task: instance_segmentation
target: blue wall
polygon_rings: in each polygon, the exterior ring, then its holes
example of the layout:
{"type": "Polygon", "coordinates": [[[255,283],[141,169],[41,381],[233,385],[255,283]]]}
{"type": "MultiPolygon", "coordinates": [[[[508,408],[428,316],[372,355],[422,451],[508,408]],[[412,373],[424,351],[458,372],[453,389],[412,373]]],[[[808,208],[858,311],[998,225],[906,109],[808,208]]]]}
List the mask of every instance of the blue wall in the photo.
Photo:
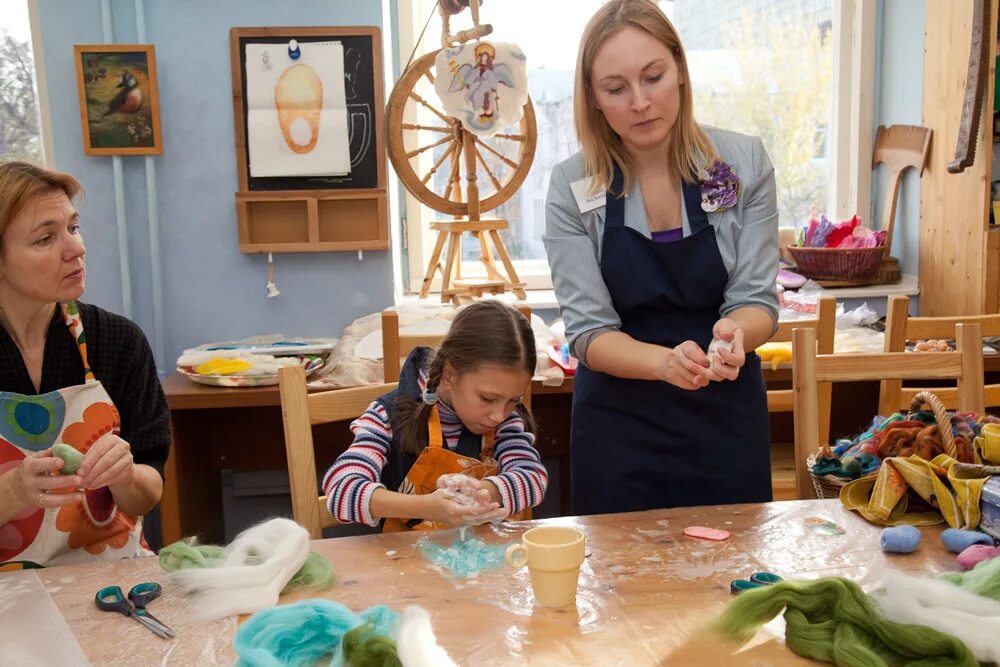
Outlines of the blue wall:
{"type": "MultiPolygon", "coordinates": [[[[922,125],[922,87],[924,58],[925,0],[882,0],[880,4],[880,30],[876,45],[878,62],[877,69],[874,126],[899,124],[922,125]]],[[[892,255],[899,258],[903,273],[917,274],[918,269],[918,255],[920,196],[920,179],[916,170],[908,170],[903,179],[897,208],[892,255]]],[[[876,222],[880,222],[888,183],[886,167],[879,167],[873,179],[873,209],[876,222]]]]}
{"type": "MultiPolygon", "coordinates": [[[[146,42],[156,46],[164,151],[156,160],[165,325],[161,371],[169,371],[182,349],[202,342],[269,333],[305,336],[336,336],[355,318],[384,308],[392,303],[392,266],[388,252],[365,252],[361,262],[355,253],[276,254],[276,282],[282,294],[274,299],[265,298],[266,256],[239,253],[234,201],[237,186],[228,30],[235,26],[382,25],[382,9],[379,0],[353,2],[250,0],[145,0],[146,42]]],[[[100,0],[46,0],[37,4],[53,135],[53,166],[78,176],[88,193],[80,207],[88,250],[88,286],[84,300],[122,313],[111,158],[83,155],[72,45],[103,43],[100,0]]],[[[123,158],[134,309],[133,317],[153,340],[153,319],[144,158],[123,158]]],[[[137,42],[134,0],[111,0],[115,42],[137,42]]]]}

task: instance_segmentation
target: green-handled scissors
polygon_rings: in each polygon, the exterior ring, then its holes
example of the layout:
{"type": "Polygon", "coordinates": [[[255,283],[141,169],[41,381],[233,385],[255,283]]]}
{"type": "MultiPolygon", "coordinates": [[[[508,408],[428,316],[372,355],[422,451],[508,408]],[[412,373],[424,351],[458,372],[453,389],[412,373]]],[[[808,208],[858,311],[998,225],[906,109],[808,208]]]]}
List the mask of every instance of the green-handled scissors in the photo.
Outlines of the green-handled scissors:
{"type": "Polygon", "coordinates": [[[102,611],[116,612],[134,618],[149,629],[155,634],[165,639],[173,638],[175,635],[172,629],[151,615],[146,608],[147,604],[158,597],[162,591],[161,585],[154,582],[144,582],[136,585],[130,589],[127,598],[119,586],[110,586],[100,589],[95,596],[95,605],[102,611]]]}

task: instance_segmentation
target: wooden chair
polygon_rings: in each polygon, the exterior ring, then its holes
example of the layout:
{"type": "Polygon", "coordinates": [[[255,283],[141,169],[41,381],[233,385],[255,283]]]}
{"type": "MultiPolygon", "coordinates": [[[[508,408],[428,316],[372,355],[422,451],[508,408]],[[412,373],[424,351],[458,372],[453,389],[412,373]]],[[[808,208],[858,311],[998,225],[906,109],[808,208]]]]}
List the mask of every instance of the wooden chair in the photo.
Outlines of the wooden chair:
{"type": "Polygon", "coordinates": [[[954,335],[957,342],[957,351],[928,354],[893,352],[877,354],[816,354],[816,331],[807,327],[793,331],[793,382],[794,404],[795,458],[797,492],[800,498],[814,497],[813,487],[806,463],[807,457],[828,442],[828,438],[820,438],[820,432],[829,433],[830,405],[826,398],[825,412],[821,412],[819,387],[822,382],[928,379],[952,379],[957,381],[958,407],[963,410],[983,413],[983,366],[981,329],[979,323],[957,324],[954,335]]]}
{"type": "Polygon", "coordinates": [[[325,391],[310,394],[307,390],[305,373],[301,365],[280,368],[278,377],[293,516],[298,523],[308,529],[312,539],[322,539],[322,528],[338,525],[337,521],[327,510],[326,496],[318,495],[319,486],[316,468],[312,426],[325,423],[352,420],[361,415],[374,399],[396,387],[395,383],[325,391]]]}
{"type": "MultiPolygon", "coordinates": [[[[817,309],[817,318],[780,322],[777,330],[768,342],[791,342],[793,330],[797,328],[808,328],[816,330],[817,350],[819,354],[832,354],[834,350],[834,342],[836,322],[836,298],[827,296],[820,299],[817,309]]],[[[794,474],[788,479],[786,459],[781,459],[781,469],[783,476],[776,474],[772,476],[772,488],[776,500],[790,499],[795,497],[797,492],[794,474]]],[[[768,413],[784,413],[793,411],[794,398],[792,389],[768,389],[767,394],[768,413]]],[[[829,383],[822,383],[819,388],[821,410],[828,409],[832,388],[829,383]]],[[[821,439],[828,439],[828,432],[820,432],[821,439]]]]}
{"type": "MultiPolygon", "coordinates": [[[[435,348],[439,345],[445,335],[427,335],[402,333],[400,329],[398,313],[394,308],[389,308],[382,311],[382,331],[384,378],[384,382],[398,382],[402,363],[414,348],[423,346],[435,348]]],[[[516,307],[530,322],[531,316],[531,308],[521,305],[516,307]]],[[[530,387],[524,398],[524,402],[527,407],[531,408],[531,392],[530,387]]],[[[536,351],[541,355],[545,351],[536,351]]]]}
{"type": "MultiPolygon", "coordinates": [[[[979,324],[983,336],[1000,336],[1000,314],[944,317],[909,317],[909,299],[905,296],[891,296],[887,310],[884,352],[903,352],[907,341],[930,339],[953,339],[958,324],[979,324]]],[[[928,390],[936,394],[948,409],[956,409],[958,402],[958,391],[956,387],[904,387],[898,378],[881,381],[879,410],[881,414],[887,414],[908,406],[918,392],[928,390]]],[[[1000,406],[1000,384],[984,385],[984,406],[1000,406]]],[[[937,352],[921,352],[919,356],[934,356],[937,352]]]]}

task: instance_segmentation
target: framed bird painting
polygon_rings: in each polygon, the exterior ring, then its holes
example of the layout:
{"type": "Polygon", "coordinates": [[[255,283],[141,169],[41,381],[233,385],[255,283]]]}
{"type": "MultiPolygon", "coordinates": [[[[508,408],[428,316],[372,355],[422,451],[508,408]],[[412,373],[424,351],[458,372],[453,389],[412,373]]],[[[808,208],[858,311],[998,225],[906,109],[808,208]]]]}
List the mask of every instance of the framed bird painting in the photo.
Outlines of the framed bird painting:
{"type": "Polygon", "coordinates": [[[97,45],[75,45],[74,50],[78,89],[84,153],[88,155],[162,155],[162,139],[156,73],[154,46],[150,44],[101,44],[97,45]]]}

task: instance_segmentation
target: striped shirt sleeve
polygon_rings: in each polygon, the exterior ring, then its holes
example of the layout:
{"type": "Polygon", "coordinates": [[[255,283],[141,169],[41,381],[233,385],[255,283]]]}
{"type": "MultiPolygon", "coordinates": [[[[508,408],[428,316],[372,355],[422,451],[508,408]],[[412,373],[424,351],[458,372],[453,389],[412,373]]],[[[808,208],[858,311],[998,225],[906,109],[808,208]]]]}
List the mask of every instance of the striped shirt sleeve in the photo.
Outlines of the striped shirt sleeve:
{"type": "Polygon", "coordinates": [[[494,483],[499,490],[503,507],[508,511],[508,515],[517,513],[527,508],[536,506],[542,502],[548,483],[548,474],[533,443],[535,439],[534,435],[525,431],[524,420],[515,413],[497,428],[494,445],[494,453],[497,460],[499,471],[497,475],[485,478],[494,483]]]}
{"type": "Polygon", "coordinates": [[[370,509],[370,499],[375,490],[385,486],[378,481],[391,451],[392,431],[388,414],[383,406],[376,401],[372,403],[362,415],[351,423],[350,427],[354,435],[354,440],[350,447],[336,459],[323,478],[322,487],[327,497],[328,510],[339,521],[345,523],[363,523],[373,527],[378,525],[379,519],[372,516],[370,509]]]}

